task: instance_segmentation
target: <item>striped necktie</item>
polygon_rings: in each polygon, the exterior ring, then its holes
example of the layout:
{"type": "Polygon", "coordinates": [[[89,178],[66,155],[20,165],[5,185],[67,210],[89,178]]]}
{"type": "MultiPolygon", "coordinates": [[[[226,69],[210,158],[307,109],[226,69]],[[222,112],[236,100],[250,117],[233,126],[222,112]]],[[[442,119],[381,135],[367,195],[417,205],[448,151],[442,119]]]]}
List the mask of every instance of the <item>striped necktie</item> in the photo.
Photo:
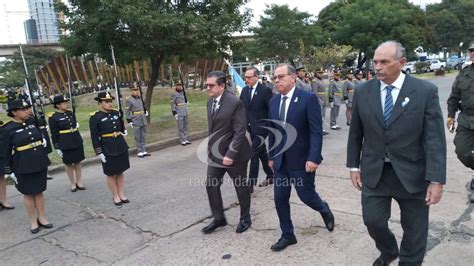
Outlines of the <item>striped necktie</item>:
{"type": "Polygon", "coordinates": [[[387,126],[393,110],[393,102],[392,91],[395,87],[391,85],[385,87],[386,92],[384,108],[384,124],[386,128],[387,126]]]}

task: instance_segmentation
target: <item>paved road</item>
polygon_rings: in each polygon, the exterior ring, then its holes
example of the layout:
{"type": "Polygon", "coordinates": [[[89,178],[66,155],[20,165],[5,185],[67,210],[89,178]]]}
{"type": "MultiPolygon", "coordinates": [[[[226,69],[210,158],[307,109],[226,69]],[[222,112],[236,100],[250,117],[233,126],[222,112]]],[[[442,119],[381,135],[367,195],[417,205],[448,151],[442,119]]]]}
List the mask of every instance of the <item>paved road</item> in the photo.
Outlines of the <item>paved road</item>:
{"type": "MultiPolygon", "coordinates": [[[[300,202],[295,193],[292,196],[292,214],[299,243],[280,253],[272,253],[269,246],[279,238],[278,220],[274,208],[272,188],[257,188],[252,197],[252,229],[242,234],[235,233],[239,212],[234,189],[227,178],[223,188],[223,193],[227,218],[230,225],[210,235],[202,235],[200,229],[210,222],[209,216],[210,212],[203,182],[206,166],[197,158],[203,154],[204,144],[196,142],[186,147],[177,146],[155,152],[147,159],[131,158],[132,168],[126,172],[126,193],[132,203],[119,207],[114,206],[99,165],[92,165],[84,168],[84,177],[87,190],[74,193],[69,192],[67,178],[64,173],[56,174],[45,192],[47,200],[47,216],[55,227],[51,230],[43,230],[37,235],[30,235],[27,216],[22,203],[22,197],[13,187],[8,188],[10,202],[17,207],[14,211],[0,211],[0,260],[4,265],[17,264],[155,264],[268,264],[369,265],[378,254],[362,223],[359,193],[353,189],[344,166],[348,127],[344,125],[342,130],[330,134],[324,138],[324,162],[318,170],[317,189],[332,207],[336,218],[335,232],[329,233],[319,215],[300,202]]],[[[429,249],[425,261],[427,265],[469,265],[474,259],[474,221],[472,217],[472,207],[468,203],[468,192],[467,187],[471,173],[457,161],[452,143],[453,136],[448,133],[448,182],[442,202],[432,208],[429,237],[429,249]]],[[[438,85],[443,110],[454,76],[430,80],[438,85]]],[[[398,207],[394,204],[390,226],[400,241],[402,232],[400,227],[398,207]]],[[[344,108],[341,112],[340,124],[345,125],[344,108]]]]}

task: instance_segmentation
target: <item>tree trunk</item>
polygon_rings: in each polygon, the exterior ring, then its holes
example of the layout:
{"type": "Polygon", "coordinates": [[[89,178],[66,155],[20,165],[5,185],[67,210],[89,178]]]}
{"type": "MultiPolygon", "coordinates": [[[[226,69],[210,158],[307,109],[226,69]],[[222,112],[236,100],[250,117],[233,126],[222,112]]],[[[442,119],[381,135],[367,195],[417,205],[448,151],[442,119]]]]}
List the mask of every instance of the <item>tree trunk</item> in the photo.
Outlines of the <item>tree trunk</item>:
{"type": "Polygon", "coordinates": [[[151,104],[153,92],[153,89],[156,84],[156,83],[158,76],[161,63],[163,59],[163,55],[158,55],[158,56],[151,58],[151,64],[152,70],[149,82],[148,82],[146,94],[145,99],[145,106],[149,114],[147,118],[148,123],[150,122],[151,112],[151,104]]]}
{"type": "Polygon", "coordinates": [[[363,59],[359,61],[358,64],[357,68],[360,69],[361,69],[364,64],[367,60],[367,55],[363,55],[365,56],[362,58],[363,59]]]}

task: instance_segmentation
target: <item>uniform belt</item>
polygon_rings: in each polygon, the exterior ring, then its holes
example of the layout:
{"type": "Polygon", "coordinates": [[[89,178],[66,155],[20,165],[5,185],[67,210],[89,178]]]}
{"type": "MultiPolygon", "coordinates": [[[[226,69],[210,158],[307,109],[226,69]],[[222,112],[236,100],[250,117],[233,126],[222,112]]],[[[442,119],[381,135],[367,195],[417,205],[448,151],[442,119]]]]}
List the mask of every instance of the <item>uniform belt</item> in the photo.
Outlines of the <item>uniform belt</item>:
{"type": "Polygon", "coordinates": [[[16,147],[15,150],[18,151],[23,151],[27,150],[43,145],[43,141],[38,141],[25,145],[16,147]]]}
{"type": "Polygon", "coordinates": [[[327,93],[325,92],[319,92],[316,94],[321,95],[325,95],[327,93]]]}
{"type": "Polygon", "coordinates": [[[351,93],[355,90],[351,89],[346,91],[349,93],[351,93]]]}
{"type": "Polygon", "coordinates": [[[45,129],[47,127],[45,126],[40,126],[39,129],[45,129]]]}
{"type": "Polygon", "coordinates": [[[117,137],[123,134],[120,132],[113,132],[111,133],[103,134],[100,136],[105,138],[109,137],[117,137]]]}
{"type": "Polygon", "coordinates": [[[63,130],[59,130],[59,134],[66,134],[75,132],[79,129],[75,128],[70,128],[72,129],[63,130]]]}
{"type": "Polygon", "coordinates": [[[177,103],[176,106],[182,106],[188,104],[186,103],[177,103]]]}
{"type": "Polygon", "coordinates": [[[136,112],[132,112],[133,115],[137,115],[145,113],[142,111],[138,111],[136,112]]]}
{"type": "Polygon", "coordinates": [[[342,96],[342,93],[334,93],[334,95],[338,96],[342,96]]]}

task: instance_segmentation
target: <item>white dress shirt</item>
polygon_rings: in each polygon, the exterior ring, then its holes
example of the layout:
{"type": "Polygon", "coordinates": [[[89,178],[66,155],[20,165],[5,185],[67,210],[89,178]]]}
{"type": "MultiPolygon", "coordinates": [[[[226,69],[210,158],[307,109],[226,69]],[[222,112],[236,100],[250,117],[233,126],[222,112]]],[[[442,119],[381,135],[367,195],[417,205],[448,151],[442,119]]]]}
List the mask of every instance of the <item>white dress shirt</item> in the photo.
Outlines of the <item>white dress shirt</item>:
{"type": "Polygon", "coordinates": [[[254,95],[255,95],[258,83],[257,81],[254,85],[255,86],[250,87],[251,91],[250,99],[252,100],[254,95]]]}
{"type": "Polygon", "coordinates": [[[281,94],[280,104],[279,106],[279,110],[281,110],[282,99],[284,96],[289,97],[286,99],[285,106],[285,113],[284,122],[286,122],[286,120],[290,104],[292,97],[294,93],[296,87],[294,87],[285,95],[281,94]]]}

